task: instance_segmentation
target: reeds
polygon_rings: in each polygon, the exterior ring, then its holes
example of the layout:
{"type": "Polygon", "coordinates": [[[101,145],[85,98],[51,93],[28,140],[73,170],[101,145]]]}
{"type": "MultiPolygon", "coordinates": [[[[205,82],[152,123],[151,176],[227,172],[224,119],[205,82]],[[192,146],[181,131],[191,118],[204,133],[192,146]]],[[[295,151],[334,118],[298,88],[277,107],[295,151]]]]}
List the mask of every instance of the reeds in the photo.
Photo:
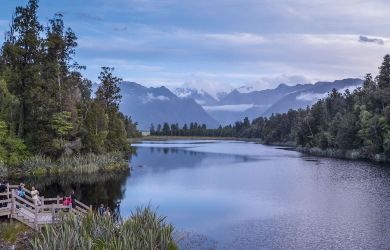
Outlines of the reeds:
{"type": "Polygon", "coordinates": [[[11,221],[13,222],[0,222],[0,238],[4,240],[9,243],[14,244],[17,240],[20,234],[21,234],[28,231],[29,229],[24,225],[18,222],[17,222],[11,221]]]}
{"type": "Polygon", "coordinates": [[[173,250],[177,248],[172,236],[173,230],[173,226],[165,222],[165,217],[159,216],[148,207],[144,208],[138,208],[128,219],[116,221],[110,217],[100,216],[94,213],[90,213],[86,216],[82,218],[74,216],[67,217],[62,224],[51,226],[47,226],[32,242],[32,248],[36,250],[67,249],[71,250],[102,249],[122,250],[141,249],[162,249],[173,250]]]}
{"type": "Polygon", "coordinates": [[[63,157],[55,161],[51,160],[51,159],[44,156],[38,155],[29,158],[23,162],[22,167],[22,171],[26,174],[33,175],[37,175],[65,173],[75,173],[79,174],[84,173],[94,173],[104,171],[115,171],[124,170],[128,169],[128,162],[125,158],[124,154],[120,152],[111,152],[113,153],[101,154],[97,155],[92,153],[81,155],[77,155],[69,157],[63,157]]]}
{"type": "Polygon", "coordinates": [[[7,177],[8,175],[8,170],[4,163],[0,161],[0,177],[7,177]]]}

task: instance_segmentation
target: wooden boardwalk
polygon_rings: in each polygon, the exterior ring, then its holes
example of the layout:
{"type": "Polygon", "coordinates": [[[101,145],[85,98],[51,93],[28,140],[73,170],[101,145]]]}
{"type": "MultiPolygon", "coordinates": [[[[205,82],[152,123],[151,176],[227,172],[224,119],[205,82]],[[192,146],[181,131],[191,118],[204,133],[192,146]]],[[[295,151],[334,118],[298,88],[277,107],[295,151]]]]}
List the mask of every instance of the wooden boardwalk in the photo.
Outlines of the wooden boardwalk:
{"type": "Polygon", "coordinates": [[[34,229],[38,230],[42,227],[47,224],[57,223],[61,221],[62,215],[67,214],[74,214],[79,216],[83,216],[93,208],[84,204],[77,200],[75,200],[74,207],[70,206],[64,206],[62,203],[64,198],[62,197],[50,198],[40,197],[41,205],[35,205],[31,197],[31,191],[25,188],[24,187],[25,197],[23,198],[18,195],[16,190],[18,186],[14,185],[8,185],[6,192],[0,194],[0,217],[5,216],[11,219],[15,219],[34,229]]]}

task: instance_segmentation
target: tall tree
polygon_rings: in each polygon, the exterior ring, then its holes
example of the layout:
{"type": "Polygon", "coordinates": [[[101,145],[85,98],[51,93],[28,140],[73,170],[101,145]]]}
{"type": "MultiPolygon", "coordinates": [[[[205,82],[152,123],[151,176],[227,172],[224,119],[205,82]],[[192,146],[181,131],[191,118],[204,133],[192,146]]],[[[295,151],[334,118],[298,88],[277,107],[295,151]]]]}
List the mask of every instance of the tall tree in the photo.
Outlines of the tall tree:
{"type": "Polygon", "coordinates": [[[379,68],[379,74],[377,77],[377,81],[379,88],[383,89],[386,88],[390,87],[390,55],[388,54],[387,53],[384,57],[382,64],[379,68]]]}
{"type": "Polygon", "coordinates": [[[6,34],[5,41],[2,48],[2,61],[7,68],[5,73],[6,81],[10,83],[10,91],[18,97],[20,101],[18,126],[17,128],[19,137],[24,138],[27,133],[33,133],[33,127],[29,125],[37,120],[31,111],[37,105],[34,88],[40,84],[40,65],[43,55],[43,41],[39,34],[43,31],[43,26],[39,23],[37,15],[38,0],[29,0],[26,7],[17,7],[13,18],[11,22],[10,29],[6,34]]]}
{"type": "Polygon", "coordinates": [[[120,101],[122,96],[120,94],[120,90],[119,83],[123,80],[113,75],[114,68],[106,67],[102,67],[102,70],[98,78],[99,78],[100,82],[100,85],[96,93],[96,96],[98,100],[102,101],[106,108],[106,109],[110,107],[114,108],[118,111],[120,101]]]}

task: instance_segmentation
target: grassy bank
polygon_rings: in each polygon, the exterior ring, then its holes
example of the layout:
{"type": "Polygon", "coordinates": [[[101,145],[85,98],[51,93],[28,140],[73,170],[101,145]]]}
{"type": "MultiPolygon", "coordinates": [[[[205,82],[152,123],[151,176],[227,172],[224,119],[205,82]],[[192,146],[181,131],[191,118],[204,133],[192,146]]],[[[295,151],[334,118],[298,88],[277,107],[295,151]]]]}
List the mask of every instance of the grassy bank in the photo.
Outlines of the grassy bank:
{"type": "Polygon", "coordinates": [[[29,249],[31,244],[29,240],[33,237],[34,233],[32,230],[23,224],[16,221],[2,220],[0,223],[0,249],[29,249]]]}
{"type": "Polygon", "coordinates": [[[82,155],[77,155],[66,157],[62,157],[56,160],[41,155],[37,155],[30,157],[25,160],[17,167],[10,167],[0,164],[0,176],[6,177],[7,176],[32,176],[55,175],[67,173],[72,174],[87,174],[103,172],[108,172],[123,171],[129,168],[128,158],[126,154],[121,152],[112,152],[114,153],[96,154],[91,153],[82,155]]]}
{"type": "Polygon", "coordinates": [[[170,224],[166,222],[166,218],[159,215],[147,206],[146,208],[138,208],[129,218],[125,219],[114,220],[113,217],[100,216],[92,212],[82,218],[71,215],[65,218],[63,223],[59,224],[46,226],[43,230],[38,233],[16,221],[9,222],[8,220],[0,221],[0,249],[26,249],[41,250],[64,249],[92,250],[93,249],[115,249],[119,250],[136,249],[155,249],[178,250],[177,246],[173,238],[174,227],[170,224]]]}
{"type": "Polygon", "coordinates": [[[172,225],[165,222],[165,217],[159,216],[148,207],[143,209],[137,209],[130,218],[122,220],[116,221],[111,217],[101,216],[91,213],[82,218],[71,216],[65,219],[64,223],[53,226],[46,227],[33,241],[32,248],[38,250],[67,249],[116,249],[120,250],[135,249],[159,249],[174,250],[178,249],[173,239],[173,233],[174,229],[172,225]]]}
{"type": "Polygon", "coordinates": [[[365,153],[357,149],[351,150],[329,149],[331,148],[326,149],[322,149],[317,147],[296,147],[295,149],[300,152],[311,155],[323,157],[335,158],[351,160],[366,160],[378,163],[389,163],[390,159],[385,157],[383,154],[378,154],[370,156],[365,154],[365,153]]]}

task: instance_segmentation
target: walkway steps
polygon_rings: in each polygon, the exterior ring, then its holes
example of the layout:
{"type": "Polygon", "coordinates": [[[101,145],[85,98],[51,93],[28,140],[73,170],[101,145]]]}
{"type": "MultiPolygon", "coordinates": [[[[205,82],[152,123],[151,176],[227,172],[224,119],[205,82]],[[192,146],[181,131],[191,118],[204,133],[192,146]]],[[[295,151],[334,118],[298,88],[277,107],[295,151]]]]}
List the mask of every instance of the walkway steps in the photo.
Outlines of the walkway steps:
{"type": "Polygon", "coordinates": [[[0,208],[0,217],[5,216],[15,219],[32,228],[38,230],[45,225],[61,222],[60,212],[62,214],[71,213],[80,216],[86,215],[92,208],[76,200],[74,206],[74,207],[62,205],[63,197],[49,198],[40,197],[41,204],[35,205],[31,197],[31,191],[27,189],[24,189],[26,194],[23,198],[17,195],[17,186],[8,184],[6,192],[0,194],[0,204],[2,205],[0,208]]]}

